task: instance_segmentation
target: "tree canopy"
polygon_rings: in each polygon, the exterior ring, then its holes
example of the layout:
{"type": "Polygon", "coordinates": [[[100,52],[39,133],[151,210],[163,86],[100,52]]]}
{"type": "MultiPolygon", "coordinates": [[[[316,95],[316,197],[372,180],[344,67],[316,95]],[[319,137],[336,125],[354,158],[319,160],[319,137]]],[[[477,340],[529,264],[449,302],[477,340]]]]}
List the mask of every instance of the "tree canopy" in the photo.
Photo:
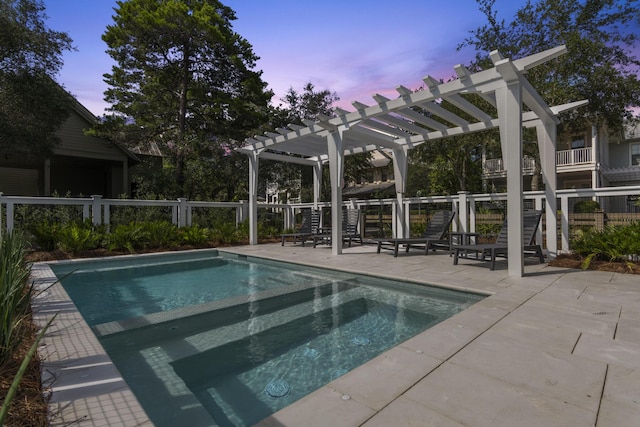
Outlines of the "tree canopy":
{"type": "MultiPolygon", "coordinates": [[[[124,141],[132,134],[137,145],[142,141],[152,142],[160,146],[173,172],[173,183],[178,196],[193,196],[193,183],[205,181],[212,183],[215,175],[226,167],[231,157],[239,156],[231,149],[266,123],[268,103],[272,95],[261,78],[261,72],[253,70],[257,59],[249,42],[233,31],[231,22],[236,19],[233,10],[216,0],[168,0],[160,2],[153,0],[117,1],[113,25],[108,26],[103,36],[108,48],[107,52],[117,63],[104,78],[109,87],[105,93],[105,100],[111,103],[110,111],[114,114],[109,123],[120,123],[124,141]],[[199,171],[195,176],[189,177],[190,171],[199,171]]],[[[209,198],[230,197],[228,188],[212,189],[203,196],[209,198]]],[[[221,179],[228,184],[230,179],[221,179]]]]}
{"type": "Polygon", "coordinates": [[[486,17],[487,23],[472,31],[459,47],[472,46],[476,51],[476,56],[470,68],[485,68],[491,64],[488,55],[489,51],[496,49],[507,58],[516,59],[564,44],[569,52],[557,59],[536,67],[528,73],[527,78],[550,106],[585,99],[589,101],[588,106],[572,113],[572,122],[580,127],[586,121],[599,126],[606,124],[610,127],[620,127],[624,120],[632,117],[634,108],[640,106],[640,82],[637,77],[640,70],[640,61],[634,52],[640,37],[640,10],[636,0],[528,0],[509,23],[499,19],[494,6],[496,0],[477,0],[481,11],[486,17]]]}
{"type": "Polygon", "coordinates": [[[73,100],[53,79],[63,65],[62,56],[63,51],[72,49],[72,41],[66,33],[48,29],[45,23],[46,17],[42,0],[0,0],[0,151],[7,156],[23,161],[30,159],[42,159],[52,154],[54,148],[60,142],[54,133],[68,116],[73,100]]]}

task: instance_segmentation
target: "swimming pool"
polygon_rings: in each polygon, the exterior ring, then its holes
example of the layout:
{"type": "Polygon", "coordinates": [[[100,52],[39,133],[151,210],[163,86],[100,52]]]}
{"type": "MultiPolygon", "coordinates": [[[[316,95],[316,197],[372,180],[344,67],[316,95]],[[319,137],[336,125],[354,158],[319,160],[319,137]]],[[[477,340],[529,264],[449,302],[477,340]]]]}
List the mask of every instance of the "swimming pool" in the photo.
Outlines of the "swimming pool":
{"type": "MultiPolygon", "coordinates": [[[[155,425],[251,425],[380,354],[480,300],[482,296],[423,286],[267,261],[209,251],[193,257],[179,254],[132,259],[51,267],[59,276],[76,268],[82,280],[66,283],[75,273],[61,282],[81,311],[83,304],[93,305],[91,294],[100,295],[100,300],[114,294],[118,303],[135,300],[134,295],[143,295],[146,302],[128,310],[120,309],[116,317],[93,313],[92,328],[155,425]],[[189,272],[190,279],[172,287],[167,299],[151,286],[154,281],[165,282],[166,275],[176,280],[178,270],[189,272]],[[119,280],[111,285],[103,278],[108,276],[129,277],[136,292],[125,291],[126,281],[119,280]],[[221,297],[206,287],[200,282],[209,282],[209,288],[219,286],[221,297]],[[205,293],[207,297],[189,295],[205,293]],[[246,277],[238,273],[246,269],[246,277]]],[[[100,301],[105,308],[119,305],[100,301]]]]}

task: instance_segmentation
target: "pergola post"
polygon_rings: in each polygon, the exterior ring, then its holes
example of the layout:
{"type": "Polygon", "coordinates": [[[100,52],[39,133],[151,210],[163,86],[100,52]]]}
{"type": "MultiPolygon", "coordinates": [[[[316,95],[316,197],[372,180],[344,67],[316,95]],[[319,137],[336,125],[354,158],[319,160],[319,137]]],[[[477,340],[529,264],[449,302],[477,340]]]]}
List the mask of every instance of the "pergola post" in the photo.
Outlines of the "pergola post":
{"type": "Polygon", "coordinates": [[[318,209],[318,203],[320,199],[322,180],[322,164],[319,160],[313,167],[313,197],[314,209],[318,209]]]}
{"type": "Polygon", "coordinates": [[[396,203],[397,208],[394,216],[396,235],[397,238],[404,238],[409,236],[409,221],[407,221],[408,212],[406,212],[406,206],[403,201],[405,190],[407,174],[407,146],[392,149],[393,157],[394,177],[397,202],[396,203]]]}
{"type": "Polygon", "coordinates": [[[257,199],[258,177],[259,157],[258,159],[259,152],[255,151],[248,156],[249,160],[249,241],[250,245],[257,245],[258,243],[257,210],[257,199]]]}
{"type": "Polygon", "coordinates": [[[508,239],[508,275],[514,277],[522,277],[524,273],[523,237],[522,233],[523,225],[523,190],[522,167],[522,88],[516,73],[514,79],[508,79],[510,61],[506,63],[505,78],[506,86],[496,90],[496,96],[503,161],[507,172],[507,207],[508,221],[507,225],[508,239]]]}
{"type": "Polygon", "coordinates": [[[337,130],[330,132],[327,138],[327,143],[329,162],[331,193],[331,227],[332,255],[340,255],[342,252],[342,188],[344,159],[343,142],[342,138],[343,128],[339,127],[337,130]]]}
{"type": "Polygon", "coordinates": [[[557,189],[556,168],[556,142],[557,132],[555,123],[547,121],[541,121],[536,127],[543,181],[545,185],[545,208],[546,230],[546,245],[548,256],[554,258],[557,254],[557,204],[556,193],[557,189]]]}

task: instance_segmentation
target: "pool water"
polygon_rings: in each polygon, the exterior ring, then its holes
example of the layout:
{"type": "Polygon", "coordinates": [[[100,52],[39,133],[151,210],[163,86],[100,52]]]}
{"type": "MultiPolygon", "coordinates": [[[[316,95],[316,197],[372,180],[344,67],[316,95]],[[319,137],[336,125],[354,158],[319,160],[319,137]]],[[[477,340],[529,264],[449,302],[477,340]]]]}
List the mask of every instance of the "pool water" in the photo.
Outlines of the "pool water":
{"type": "Polygon", "coordinates": [[[209,252],[209,257],[199,255],[189,258],[180,253],[173,256],[150,256],[137,259],[129,258],[127,263],[120,260],[77,262],[69,264],[51,264],[52,269],[58,278],[63,277],[62,284],[90,326],[161,312],[241,295],[248,295],[294,283],[314,283],[318,280],[317,276],[266,264],[250,263],[237,259],[221,257],[209,252]]]}
{"type": "MultiPolygon", "coordinates": [[[[94,331],[153,422],[158,426],[245,426],[252,425],[395,346],[479,301],[482,296],[413,284],[228,255],[219,256],[209,253],[206,259],[149,258],[143,266],[138,258],[130,267],[96,263],[87,269],[76,263],[75,268],[82,272],[82,280],[73,281],[69,293],[81,312],[83,303],[95,308],[131,304],[133,308],[119,308],[116,316],[101,313],[93,318],[94,331]],[[153,295],[153,303],[138,304],[133,294],[153,295]],[[92,301],[92,293],[100,299],[115,295],[118,302],[92,301]],[[145,290],[127,293],[127,281],[145,290]],[[161,283],[170,297],[152,286],[154,281],[161,283]],[[118,290],[109,292],[98,288],[111,286],[118,290]],[[186,272],[189,279],[184,281],[178,271],[186,272]],[[114,285],[104,278],[116,276],[114,285]],[[93,279],[90,270],[100,278],[93,279]],[[239,273],[244,268],[246,277],[239,273]]],[[[62,280],[64,288],[75,273],[62,280]]]]}

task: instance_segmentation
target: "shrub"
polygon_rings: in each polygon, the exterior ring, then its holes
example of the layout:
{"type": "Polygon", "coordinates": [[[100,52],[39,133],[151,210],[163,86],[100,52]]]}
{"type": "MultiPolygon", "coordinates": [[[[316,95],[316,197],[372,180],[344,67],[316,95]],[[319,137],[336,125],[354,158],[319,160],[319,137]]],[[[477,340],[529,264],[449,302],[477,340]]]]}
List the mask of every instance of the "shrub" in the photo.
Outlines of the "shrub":
{"type": "Polygon", "coordinates": [[[588,268],[593,259],[598,259],[613,262],[617,261],[630,264],[630,262],[637,259],[640,254],[640,223],[633,223],[628,226],[608,226],[602,231],[598,231],[594,229],[579,232],[576,238],[573,239],[571,245],[573,251],[585,258],[582,264],[582,268],[588,268]]]}
{"type": "Polygon", "coordinates": [[[174,245],[178,240],[178,227],[167,221],[152,221],[143,223],[142,226],[146,233],[147,241],[147,246],[151,248],[170,247],[174,245]]]}
{"type": "Polygon", "coordinates": [[[42,250],[47,251],[51,251],[57,248],[59,239],[60,224],[55,222],[51,222],[48,220],[44,220],[28,227],[28,230],[32,235],[36,245],[42,250]]]}
{"type": "Polygon", "coordinates": [[[31,297],[33,293],[33,286],[28,284],[31,268],[25,261],[26,241],[23,235],[17,231],[9,234],[3,234],[0,238],[0,314],[1,318],[0,331],[0,365],[5,363],[20,344],[18,337],[22,336],[21,331],[29,314],[31,297]]]}
{"type": "Polygon", "coordinates": [[[573,208],[573,213],[593,213],[600,208],[599,202],[592,200],[583,200],[576,203],[573,208]]]}
{"type": "Polygon", "coordinates": [[[105,236],[106,245],[109,250],[126,250],[132,253],[137,249],[144,248],[149,239],[149,235],[145,230],[143,224],[132,223],[125,225],[118,225],[110,233],[105,236]]]}
{"type": "Polygon", "coordinates": [[[76,222],[63,226],[58,234],[59,238],[59,244],[62,249],[76,255],[84,251],[98,248],[101,244],[103,240],[104,228],[95,226],[88,220],[84,222],[76,222]]]}
{"type": "Polygon", "coordinates": [[[206,228],[201,228],[196,225],[192,225],[194,226],[184,227],[179,229],[179,234],[181,238],[182,243],[188,245],[201,246],[206,244],[209,242],[211,235],[210,231],[206,228]]]}
{"type": "Polygon", "coordinates": [[[234,223],[226,222],[218,223],[214,228],[212,232],[212,238],[216,241],[221,244],[229,244],[237,242],[240,240],[239,237],[241,232],[236,227],[234,223]]]}

